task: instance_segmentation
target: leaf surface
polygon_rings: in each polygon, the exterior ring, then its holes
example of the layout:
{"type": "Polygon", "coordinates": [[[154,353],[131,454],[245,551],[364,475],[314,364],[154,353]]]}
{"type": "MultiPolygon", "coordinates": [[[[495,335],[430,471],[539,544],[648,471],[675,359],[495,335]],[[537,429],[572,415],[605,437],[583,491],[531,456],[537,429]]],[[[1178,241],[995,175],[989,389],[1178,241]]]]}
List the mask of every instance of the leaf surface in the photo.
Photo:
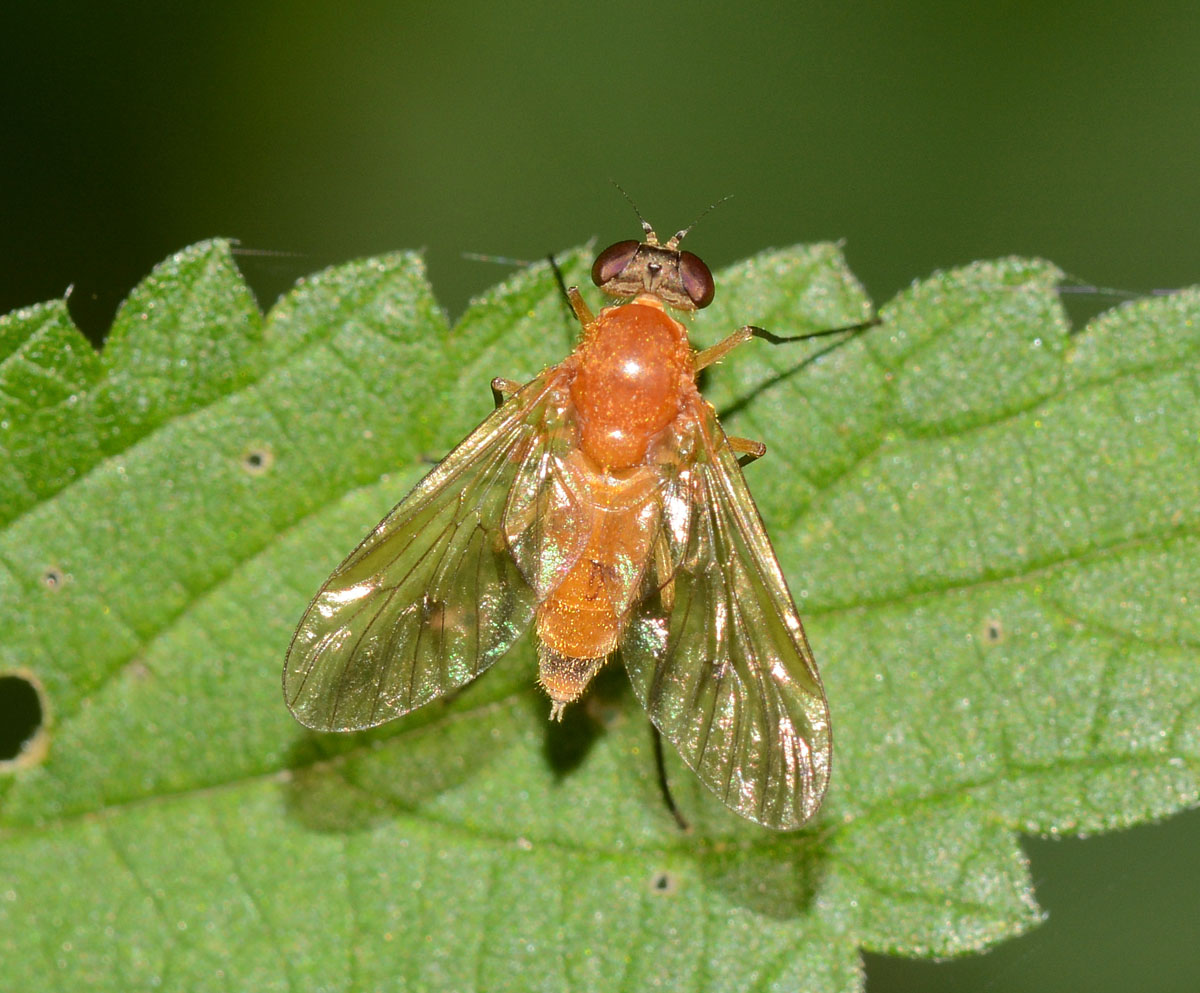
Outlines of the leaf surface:
{"type": "MultiPolygon", "coordinates": [[[[32,675],[46,697],[48,752],[0,775],[0,954],[13,989],[64,989],[827,990],[861,989],[860,949],[947,956],[1018,934],[1040,918],[1017,833],[1093,832],[1157,818],[1197,802],[1200,762],[1198,376],[1200,293],[1134,301],[1073,332],[1056,297],[1054,266],[1020,258],[976,264],[919,282],[882,308],[883,325],[832,348],[828,338],[786,348],[752,342],[704,377],[728,430],[767,441],[771,451],[747,473],[821,665],[836,728],[833,786],[820,817],[803,832],[776,835],[729,815],[672,755],[667,775],[695,830],[682,835],[660,801],[646,720],[613,665],[585,704],[551,726],[526,643],[455,698],[363,735],[310,735],[283,708],[278,676],[294,624],[325,575],[426,469],[489,411],[489,378],[527,379],[566,353],[573,332],[546,267],[532,267],[476,302],[452,329],[435,303],[418,257],[400,254],[347,264],[310,277],[261,317],[223,242],[206,242],[166,260],[131,296],[97,356],[56,301],[0,318],[0,670],[32,675]]],[[[857,323],[871,306],[833,245],[767,252],[718,276],[717,302],[694,322],[698,345],[749,322],[786,334],[857,323]]],[[[589,259],[580,251],[563,258],[568,283],[582,280],[589,259]]]]}

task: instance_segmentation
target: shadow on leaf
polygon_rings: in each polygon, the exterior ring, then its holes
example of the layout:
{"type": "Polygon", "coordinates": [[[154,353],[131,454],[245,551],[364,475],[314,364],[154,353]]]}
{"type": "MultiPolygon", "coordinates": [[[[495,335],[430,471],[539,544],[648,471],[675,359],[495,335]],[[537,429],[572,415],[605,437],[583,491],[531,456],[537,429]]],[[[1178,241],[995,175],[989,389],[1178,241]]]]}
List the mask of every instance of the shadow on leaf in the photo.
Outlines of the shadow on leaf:
{"type": "Polygon", "coordinates": [[[724,849],[718,844],[699,861],[708,886],[724,893],[730,901],[763,916],[781,920],[800,918],[809,912],[826,871],[827,853],[819,835],[783,835],[772,833],[766,836],[768,843],[748,848],[741,847],[724,849]]]}
{"type": "Polygon", "coordinates": [[[406,717],[391,724],[386,738],[378,730],[344,737],[307,733],[294,744],[288,757],[292,775],[286,789],[289,812],[313,830],[338,833],[365,830],[402,814],[410,814],[472,778],[501,757],[521,732],[515,716],[525,709],[510,702],[493,703],[470,711],[448,712],[429,721],[427,711],[420,723],[406,729],[406,717]]]}
{"type": "MultiPolygon", "coordinates": [[[[593,747],[609,726],[625,718],[625,709],[633,705],[626,674],[619,661],[613,660],[608,663],[596,677],[582,699],[566,707],[561,722],[547,722],[544,736],[543,753],[556,778],[560,780],[580,767],[593,747]]],[[[539,693],[536,699],[539,717],[545,720],[550,704],[544,694],[539,693]]]]}

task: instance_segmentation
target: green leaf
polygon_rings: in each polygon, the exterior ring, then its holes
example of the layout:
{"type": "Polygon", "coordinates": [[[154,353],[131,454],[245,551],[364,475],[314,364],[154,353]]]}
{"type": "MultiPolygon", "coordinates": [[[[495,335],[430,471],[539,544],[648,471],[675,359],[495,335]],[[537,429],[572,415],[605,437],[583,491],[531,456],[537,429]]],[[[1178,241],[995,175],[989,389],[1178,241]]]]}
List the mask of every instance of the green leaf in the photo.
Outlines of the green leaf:
{"type": "MultiPolygon", "coordinates": [[[[747,471],[821,664],[835,720],[834,785],[819,820],[798,834],[776,835],[729,815],[672,755],[667,775],[695,831],[681,834],[660,800],[647,725],[615,664],[563,725],[550,725],[526,644],[459,696],[364,735],[321,736],[302,731],[283,708],[278,677],[293,625],[324,576],[426,469],[490,409],[490,377],[527,378],[566,353],[572,329],[546,267],[532,267],[476,303],[451,330],[434,301],[418,257],[402,254],[348,264],[304,280],[263,319],[221,241],[172,257],[130,296],[101,355],[91,351],[58,301],[0,320],[0,672],[18,671],[40,684],[48,713],[44,753],[32,751],[0,775],[0,957],[12,989],[104,989],[859,990],[861,950],[948,956],[1016,934],[1040,919],[1017,832],[1087,832],[1134,824],[1196,803],[1200,786],[1200,627],[1193,600],[1200,581],[1200,439],[1195,422],[1200,295],[1193,291],[1125,305],[1072,334],[1054,291],[1059,272],[1048,263],[1010,258],[933,276],[886,305],[881,326],[832,348],[827,337],[789,348],[750,343],[704,378],[731,431],[766,440],[771,452],[747,471]]],[[[769,252],[718,276],[718,302],[695,321],[696,340],[707,345],[743,322],[791,333],[861,322],[871,307],[833,245],[769,252]]],[[[586,253],[566,256],[568,282],[586,273],[586,253]]]]}

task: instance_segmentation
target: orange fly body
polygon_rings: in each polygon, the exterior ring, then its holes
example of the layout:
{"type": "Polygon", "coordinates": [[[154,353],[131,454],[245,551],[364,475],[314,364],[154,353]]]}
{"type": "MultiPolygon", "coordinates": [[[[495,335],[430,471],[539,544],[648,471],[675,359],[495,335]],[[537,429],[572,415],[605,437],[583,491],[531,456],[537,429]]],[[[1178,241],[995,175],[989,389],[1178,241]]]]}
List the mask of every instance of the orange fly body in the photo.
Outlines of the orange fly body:
{"type": "Polygon", "coordinates": [[[645,239],[617,242],[596,257],[592,281],[620,301],[593,315],[575,287],[567,292],[583,333],[573,353],[526,384],[493,380],[499,407],[404,498],[337,569],[310,603],[289,647],[283,678],[286,703],[301,724],[323,731],[357,730],[381,724],[464,685],[489,667],[532,626],[538,650],[540,683],[550,698],[552,720],[581,695],[608,658],[619,652],[636,693],[654,724],[707,786],[734,812],[771,828],[796,829],[816,814],[829,781],[832,745],[828,708],[815,663],[790,594],[742,475],[737,454],[762,455],[763,445],[726,436],[696,385],[696,375],[758,330],[745,326],[708,350],[696,351],[670,310],[694,311],[712,302],[714,278],[699,257],[678,247],[684,231],[662,244],[644,221],[645,239]]]}

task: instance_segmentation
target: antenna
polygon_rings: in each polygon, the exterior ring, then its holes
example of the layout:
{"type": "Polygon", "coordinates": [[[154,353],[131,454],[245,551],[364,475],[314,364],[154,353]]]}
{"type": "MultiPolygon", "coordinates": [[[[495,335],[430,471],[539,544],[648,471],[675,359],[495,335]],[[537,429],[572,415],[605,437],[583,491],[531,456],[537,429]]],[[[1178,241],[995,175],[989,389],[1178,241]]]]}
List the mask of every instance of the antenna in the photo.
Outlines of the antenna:
{"type": "Polygon", "coordinates": [[[614,180],[610,179],[610,183],[617,189],[626,200],[634,211],[640,222],[647,239],[647,243],[653,245],[658,245],[658,241],[657,236],[652,226],[641,214],[636,204],[627,192],[614,180]]]}
{"type": "Polygon", "coordinates": [[[674,250],[678,244],[706,216],[715,209],[729,200],[734,196],[730,194],[711,204],[706,208],[685,228],[677,232],[664,247],[674,250]]]}

